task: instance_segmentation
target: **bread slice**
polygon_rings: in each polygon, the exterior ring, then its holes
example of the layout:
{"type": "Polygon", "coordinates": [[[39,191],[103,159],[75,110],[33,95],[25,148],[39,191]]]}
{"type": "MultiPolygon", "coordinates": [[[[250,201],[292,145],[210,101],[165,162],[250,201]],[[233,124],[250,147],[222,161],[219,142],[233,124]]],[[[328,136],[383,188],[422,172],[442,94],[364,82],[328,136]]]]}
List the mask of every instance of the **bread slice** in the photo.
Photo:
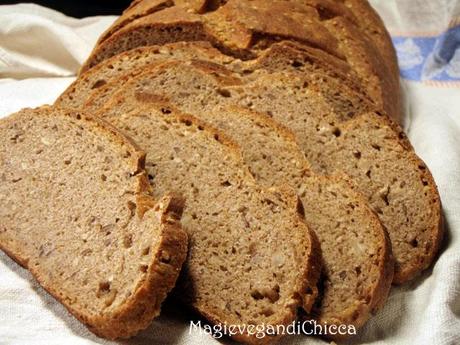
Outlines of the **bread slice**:
{"type": "MultiPolygon", "coordinates": [[[[96,65],[102,61],[123,51],[141,46],[162,44],[181,41],[208,41],[225,54],[245,59],[253,59],[273,43],[283,40],[289,40],[320,49],[347,61],[356,71],[363,85],[379,108],[384,108],[389,115],[399,120],[400,114],[399,103],[398,71],[389,70],[379,50],[361,29],[354,22],[354,15],[343,5],[326,0],[318,1],[297,1],[229,0],[215,10],[201,14],[180,5],[170,7],[151,13],[143,9],[138,13],[140,18],[133,20],[125,17],[123,26],[116,24],[110,31],[111,35],[98,44],[81,70],[83,72],[96,65]],[[389,75],[396,72],[396,76],[389,75]]],[[[131,9],[142,8],[141,4],[150,7],[148,0],[131,9]]]]}
{"type": "Polygon", "coordinates": [[[170,196],[159,198],[156,204],[151,196],[147,176],[144,169],[144,153],[107,123],[89,115],[48,107],[26,109],[0,121],[0,132],[3,138],[0,148],[1,177],[0,194],[2,201],[0,212],[0,248],[21,265],[29,270],[41,285],[92,331],[99,336],[111,339],[130,336],[147,327],[160,311],[160,305],[175,284],[187,252],[187,235],[181,228],[179,222],[183,201],[170,196]]]}
{"type": "MultiPolygon", "coordinates": [[[[173,113],[165,108],[132,111],[114,116],[103,113],[99,114],[136,140],[147,153],[146,166],[155,194],[160,195],[169,189],[184,196],[187,201],[181,223],[188,232],[190,241],[188,257],[178,284],[178,295],[210,321],[219,324],[287,325],[296,319],[298,307],[303,306],[308,310],[317,296],[316,284],[321,268],[321,259],[319,245],[315,236],[308,228],[301,213],[301,204],[293,191],[286,188],[264,189],[256,185],[239,154],[238,148],[221,133],[192,117],[173,113]]],[[[257,336],[246,331],[235,336],[236,339],[250,343],[258,342],[257,336]]],[[[272,339],[267,332],[266,339],[272,339]]]]}
{"type": "Polygon", "coordinates": [[[222,64],[227,64],[234,60],[222,54],[211,46],[208,42],[195,42],[191,43],[183,42],[161,46],[154,46],[144,47],[127,51],[108,59],[75,80],[58,98],[54,104],[59,106],[78,109],[82,106],[91,93],[113,80],[124,74],[134,71],[140,71],[144,68],[163,62],[162,60],[189,59],[197,58],[201,60],[207,60],[222,64]]]}
{"type": "Polygon", "coordinates": [[[126,25],[135,20],[173,6],[179,6],[183,7],[188,11],[196,13],[202,13],[212,9],[220,1],[214,0],[141,0],[139,1],[133,1],[131,4],[113,24],[110,28],[105,31],[98,40],[97,44],[99,44],[107,39],[114,33],[122,28],[126,25]]]}
{"type": "MultiPolygon", "coordinates": [[[[236,107],[218,107],[209,110],[203,105],[192,104],[190,108],[179,100],[175,104],[225,132],[240,145],[245,163],[258,182],[268,187],[285,184],[297,190],[302,202],[308,226],[316,233],[320,241],[324,261],[321,297],[309,317],[313,317],[323,324],[338,325],[346,324],[360,327],[383,304],[390,289],[393,276],[394,261],[392,257],[390,240],[375,214],[371,211],[363,197],[351,189],[346,182],[338,178],[328,178],[314,175],[310,171],[308,164],[296,143],[293,134],[266,116],[236,107]]],[[[152,96],[147,82],[145,92],[139,86],[138,80],[134,79],[123,86],[112,100],[99,112],[109,118],[119,116],[137,109],[148,109],[158,107],[158,99],[162,97],[167,100],[169,93],[164,86],[161,91],[165,94],[152,96]]],[[[187,92],[180,85],[171,83],[167,86],[176,93],[187,92]]],[[[173,112],[172,106],[163,105],[164,109],[173,112]]],[[[147,79],[138,79],[142,83],[146,83],[147,79]]]]}
{"type": "MultiPolygon", "coordinates": [[[[164,87],[171,103],[205,105],[211,108],[221,104],[241,105],[264,113],[293,131],[314,172],[325,174],[344,173],[352,179],[356,187],[366,198],[388,231],[391,239],[396,262],[394,283],[402,283],[413,278],[430,265],[434,259],[442,236],[440,200],[435,183],[426,165],[417,157],[400,128],[384,116],[363,107],[361,111],[357,111],[354,105],[364,101],[361,96],[343,86],[339,88],[335,86],[328,88],[328,78],[318,79],[297,73],[281,72],[264,73],[260,69],[257,79],[244,84],[244,78],[223,68],[207,63],[186,63],[172,62],[158,68],[155,73],[148,73],[145,79],[137,76],[136,80],[145,82],[141,88],[161,97],[164,87]],[[187,92],[174,92],[167,84],[178,84],[187,92]]],[[[115,82],[110,93],[106,87],[106,99],[118,89],[115,82]]]]}

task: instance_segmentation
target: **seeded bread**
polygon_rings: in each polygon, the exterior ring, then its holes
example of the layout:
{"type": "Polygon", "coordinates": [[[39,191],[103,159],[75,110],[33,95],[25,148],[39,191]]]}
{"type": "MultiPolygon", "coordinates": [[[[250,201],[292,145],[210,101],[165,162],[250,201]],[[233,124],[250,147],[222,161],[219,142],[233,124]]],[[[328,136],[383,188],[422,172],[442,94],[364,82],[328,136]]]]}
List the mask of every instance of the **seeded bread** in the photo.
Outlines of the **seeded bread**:
{"type": "MultiPolygon", "coordinates": [[[[375,214],[369,209],[364,198],[349,187],[346,182],[336,179],[317,176],[311,173],[306,160],[296,143],[293,134],[266,116],[235,107],[208,109],[203,105],[182,103],[178,99],[175,104],[225,132],[240,145],[245,163],[258,182],[269,187],[284,184],[296,189],[304,207],[307,224],[318,236],[323,254],[324,263],[321,296],[310,316],[325,324],[352,324],[359,328],[384,303],[392,282],[394,263],[391,253],[391,245],[386,233],[375,214]]],[[[128,83],[106,104],[100,113],[113,117],[139,109],[147,109],[158,107],[158,99],[162,97],[148,92],[147,72],[142,75],[128,83]],[[140,83],[146,84],[146,92],[139,88],[140,83]]],[[[178,93],[187,92],[180,85],[171,83],[167,86],[178,93]]],[[[167,89],[162,87],[163,99],[168,99],[167,89]]],[[[163,105],[163,107],[172,111],[171,106],[163,105]]]]}
{"type": "Polygon", "coordinates": [[[131,9],[137,13],[136,19],[130,15],[122,16],[123,25],[116,24],[96,47],[81,71],[83,72],[104,60],[123,51],[141,46],[183,41],[208,41],[225,54],[245,59],[255,58],[261,52],[274,43],[281,40],[292,40],[308,46],[315,47],[345,60],[355,69],[363,86],[379,108],[384,108],[389,115],[400,121],[400,103],[398,73],[388,66],[395,66],[394,62],[388,63],[384,60],[389,56],[382,56],[378,48],[356,22],[360,22],[346,6],[326,0],[318,1],[295,1],[230,0],[203,14],[182,5],[171,6],[156,12],[155,2],[145,0],[131,9]]]}
{"type": "MultiPolygon", "coordinates": [[[[364,195],[390,234],[396,262],[394,283],[402,283],[415,277],[433,261],[442,237],[440,200],[435,183],[426,165],[416,156],[400,128],[383,115],[364,108],[360,111],[353,105],[362,103],[361,96],[343,86],[340,90],[336,87],[328,88],[327,78],[322,80],[287,72],[260,73],[257,79],[244,84],[244,78],[223,68],[207,63],[180,63],[172,62],[157,69],[156,75],[149,74],[146,80],[154,94],[161,95],[164,84],[171,101],[192,104],[205,104],[211,107],[224,104],[234,105],[238,104],[264,113],[293,131],[313,170],[318,173],[333,174],[340,171],[351,177],[357,189],[364,195]],[[176,85],[179,81],[187,91],[173,94],[167,86],[169,82],[176,85]]],[[[110,91],[108,85],[104,92],[106,99],[118,89],[115,83],[110,91]]]]}
{"type": "Polygon", "coordinates": [[[144,153],[107,123],[88,115],[47,107],[37,109],[26,109],[0,121],[0,132],[3,139],[0,148],[1,175],[0,194],[2,201],[0,212],[0,248],[21,265],[29,270],[41,285],[92,331],[102,337],[111,338],[128,337],[147,327],[160,310],[160,305],[174,285],[187,252],[187,236],[178,222],[182,209],[182,201],[169,196],[161,198],[156,204],[151,196],[144,167],[144,153]]]}
{"type": "MultiPolygon", "coordinates": [[[[299,306],[310,309],[317,295],[316,282],[319,276],[321,259],[318,243],[313,233],[309,231],[301,213],[301,204],[293,191],[285,188],[267,190],[256,185],[239,154],[238,148],[221,133],[192,117],[173,113],[168,109],[138,110],[116,116],[102,113],[98,114],[112,123],[135,139],[147,153],[147,169],[155,195],[160,195],[167,189],[185,196],[186,202],[181,224],[189,233],[190,247],[182,276],[177,287],[178,295],[212,322],[232,324],[258,324],[287,325],[296,319],[299,306]]],[[[259,341],[255,336],[246,333],[234,336],[239,340],[252,343],[259,341]]],[[[272,339],[267,333],[266,340],[272,339]]]]}

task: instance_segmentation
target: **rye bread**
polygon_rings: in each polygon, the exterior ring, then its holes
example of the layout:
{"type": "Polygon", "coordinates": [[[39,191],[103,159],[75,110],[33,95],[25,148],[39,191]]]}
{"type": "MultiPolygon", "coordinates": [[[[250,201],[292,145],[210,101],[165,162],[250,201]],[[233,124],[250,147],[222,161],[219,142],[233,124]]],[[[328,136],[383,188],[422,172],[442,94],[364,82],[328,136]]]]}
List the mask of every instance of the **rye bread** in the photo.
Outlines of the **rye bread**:
{"type": "MultiPolygon", "coordinates": [[[[98,114],[136,140],[147,153],[146,166],[155,195],[171,190],[184,196],[186,203],[181,223],[188,232],[190,241],[188,257],[176,290],[177,294],[211,322],[233,324],[257,324],[286,325],[296,320],[298,307],[310,309],[317,295],[316,283],[321,269],[321,259],[319,245],[315,236],[308,228],[303,217],[301,205],[293,190],[282,188],[265,189],[256,185],[241,157],[237,146],[218,131],[190,116],[177,114],[166,108],[139,109],[116,116],[102,112],[98,114]]],[[[236,339],[250,343],[259,342],[254,334],[235,334],[236,339]]],[[[264,340],[268,341],[273,338],[267,334],[264,340]]]]}
{"type": "Polygon", "coordinates": [[[60,106],[79,109],[91,94],[95,90],[121,75],[135,71],[142,71],[142,69],[162,62],[162,60],[187,59],[191,59],[196,58],[202,60],[206,60],[221,64],[227,64],[234,60],[222,54],[211,46],[208,42],[195,42],[191,43],[183,42],[161,46],[143,47],[124,52],[118,55],[108,59],[99,64],[86,73],[79,76],[58,98],[54,104],[60,106]]]}
{"type": "Polygon", "coordinates": [[[145,154],[110,125],[92,116],[49,107],[25,109],[0,121],[0,132],[3,138],[0,148],[1,175],[0,194],[2,201],[0,212],[0,248],[21,265],[29,270],[41,285],[92,331],[99,336],[111,339],[130,336],[147,327],[160,311],[160,305],[174,285],[187,252],[187,235],[181,228],[178,219],[182,211],[182,200],[169,196],[159,198],[157,203],[152,199],[144,164],[145,154]]]}
{"type": "MultiPolygon", "coordinates": [[[[218,104],[241,105],[264,113],[293,131],[300,146],[315,172],[325,174],[333,174],[339,171],[349,175],[356,187],[366,198],[390,234],[396,262],[394,283],[402,283],[415,277],[433,262],[442,236],[442,217],[440,200],[435,183],[426,165],[417,157],[400,128],[385,116],[371,110],[356,111],[354,105],[363,102],[359,95],[344,86],[340,89],[327,87],[327,79],[319,80],[298,73],[278,72],[262,74],[255,80],[245,83],[244,78],[219,66],[194,62],[184,63],[172,62],[159,67],[155,75],[150,73],[145,81],[154,94],[161,95],[162,85],[181,83],[189,91],[174,94],[168,89],[170,101],[194,104],[205,104],[212,107],[218,104]]],[[[106,99],[117,90],[117,85],[113,83],[111,92],[109,85],[104,92],[106,99]]]]}
{"type": "Polygon", "coordinates": [[[124,25],[109,29],[111,35],[98,44],[81,71],[83,72],[104,60],[123,51],[141,46],[162,44],[180,41],[208,41],[225,54],[245,59],[253,59],[273,43],[284,40],[295,41],[305,45],[318,48],[338,57],[347,60],[357,73],[361,82],[378,107],[383,108],[391,116],[399,121],[401,114],[398,75],[397,70],[389,69],[389,65],[395,66],[395,63],[386,63],[385,58],[369,37],[355,24],[356,20],[352,12],[346,6],[326,0],[316,1],[267,1],[229,0],[211,11],[201,14],[182,5],[170,6],[162,10],[150,12],[144,8],[155,2],[147,1],[140,3],[131,10],[139,9],[136,19],[123,19],[124,25]]]}
{"type": "MultiPolygon", "coordinates": [[[[203,105],[193,104],[190,108],[180,102],[174,102],[181,108],[220,129],[240,145],[244,161],[258,182],[268,187],[285,184],[290,186],[296,190],[302,202],[307,224],[317,235],[320,242],[324,262],[321,283],[320,297],[311,313],[307,317],[316,319],[320,323],[339,326],[345,324],[360,327],[383,305],[390,289],[393,276],[394,262],[392,257],[390,240],[375,214],[371,211],[363,197],[352,189],[343,179],[317,176],[311,173],[307,161],[296,143],[292,133],[266,116],[238,107],[218,107],[210,109],[203,105]]],[[[168,99],[167,90],[163,87],[163,95],[148,93],[136,88],[136,79],[122,87],[115,97],[99,111],[107,117],[115,117],[130,112],[134,109],[147,109],[159,107],[158,98],[168,99]]],[[[184,92],[179,85],[168,85],[177,92],[184,92]]],[[[162,104],[163,108],[174,111],[170,105],[162,104]]]]}
{"type": "Polygon", "coordinates": [[[209,42],[181,42],[156,46],[144,47],[130,50],[109,58],[81,75],[56,100],[55,105],[76,108],[81,107],[96,89],[123,75],[139,73],[153,64],[164,63],[160,60],[183,60],[196,59],[208,61],[224,65],[230,69],[247,75],[260,69],[276,71],[283,70],[298,71],[299,73],[320,74],[321,79],[325,75],[337,80],[337,83],[344,84],[362,94],[367,95],[356,75],[348,64],[320,50],[285,41],[274,44],[266,50],[255,60],[245,61],[227,56],[211,46],[209,42]]]}

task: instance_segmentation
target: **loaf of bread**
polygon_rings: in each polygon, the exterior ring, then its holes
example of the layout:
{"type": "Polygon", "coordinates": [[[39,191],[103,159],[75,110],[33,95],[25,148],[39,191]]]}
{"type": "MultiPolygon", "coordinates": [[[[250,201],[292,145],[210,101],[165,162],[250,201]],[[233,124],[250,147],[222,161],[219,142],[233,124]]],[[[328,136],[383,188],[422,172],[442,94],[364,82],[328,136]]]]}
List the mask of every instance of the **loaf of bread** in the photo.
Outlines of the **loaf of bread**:
{"type": "MultiPolygon", "coordinates": [[[[402,283],[413,278],[430,265],[436,254],[442,234],[440,201],[435,184],[425,165],[415,154],[399,127],[384,116],[370,110],[361,96],[343,85],[339,90],[335,84],[330,85],[326,77],[317,78],[314,74],[297,73],[286,71],[277,72],[265,70],[257,70],[257,79],[250,75],[249,81],[245,83],[246,76],[231,72],[223,67],[206,62],[171,62],[133,78],[134,86],[130,88],[135,91],[141,90],[179,105],[184,109],[201,106],[213,107],[224,104],[234,105],[238,104],[264,113],[293,131],[314,172],[325,174],[344,173],[350,176],[356,187],[366,198],[390,234],[396,262],[394,282],[402,283]]],[[[94,94],[88,104],[112,97],[127,80],[106,85],[94,94]]]]}
{"type": "MultiPolygon", "coordinates": [[[[255,184],[239,152],[238,146],[221,133],[193,117],[174,113],[169,108],[159,108],[116,114],[99,114],[137,141],[147,154],[146,166],[155,195],[161,195],[168,189],[185,197],[186,203],[181,224],[189,232],[190,244],[187,261],[184,265],[183,274],[176,289],[179,297],[212,322],[224,324],[287,325],[297,319],[297,309],[302,306],[309,311],[317,295],[317,282],[321,267],[321,256],[316,237],[308,228],[304,219],[301,204],[293,191],[285,187],[264,189],[255,184]]],[[[257,336],[246,331],[234,338],[250,343],[258,342],[257,336]]],[[[268,340],[272,337],[268,333],[264,339],[268,340]]]]}
{"type": "Polygon", "coordinates": [[[359,80],[377,106],[399,121],[401,116],[398,71],[395,67],[396,58],[389,38],[381,22],[369,6],[363,1],[354,1],[343,4],[339,1],[321,0],[297,0],[275,1],[253,0],[199,1],[201,6],[191,6],[189,1],[162,2],[160,7],[158,1],[144,0],[131,7],[103,36],[81,70],[82,73],[108,58],[127,50],[143,46],[155,45],[183,41],[207,41],[225,54],[245,59],[253,59],[274,43],[285,40],[295,41],[324,51],[346,61],[355,71],[359,80]],[[384,55],[380,50],[382,46],[386,48],[384,55]],[[375,36],[379,43],[374,45],[375,36]],[[367,15],[368,19],[360,18],[367,15]],[[369,36],[374,31],[378,32],[369,36]]]}
{"type": "MultiPolygon", "coordinates": [[[[211,323],[233,325],[287,325],[300,318],[328,325],[363,325],[385,302],[392,283],[404,283],[416,277],[433,262],[443,236],[441,204],[434,180],[400,127],[401,111],[398,68],[395,51],[381,19],[365,0],[134,0],[118,19],[102,34],[78,77],[56,101],[54,107],[24,110],[0,122],[0,131],[6,139],[0,146],[0,194],[5,204],[0,213],[0,247],[35,276],[42,286],[97,335],[111,339],[133,336],[159,314],[161,303],[175,284],[173,299],[191,306],[211,323]]],[[[284,334],[268,332],[265,326],[263,339],[246,329],[233,339],[252,344],[273,342],[284,334]]],[[[341,335],[328,334],[331,339],[342,339],[341,335]]]]}
{"type": "MultiPolygon", "coordinates": [[[[317,235],[321,244],[324,261],[321,296],[309,316],[324,324],[339,326],[345,324],[360,327],[385,301],[392,282],[394,263],[391,253],[391,245],[386,233],[375,214],[371,211],[363,197],[351,189],[347,183],[337,178],[329,178],[315,175],[310,171],[307,161],[296,143],[292,133],[266,116],[238,107],[218,107],[209,110],[204,104],[190,103],[174,102],[180,107],[222,130],[240,145],[245,163],[258,182],[269,187],[286,184],[297,190],[303,205],[307,224],[317,235]]],[[[135,79],[122,87],[115,97],[100,110],[100,114],[105,117],[117,117],[137,109],[149,109],[161,106],[173,112],[173,107],[158,102],[158,95],[153,95],[148,89],[142,90],[135,79]]],[[[169,84],[170,90],[180,93],[188,91],[177,84],[169,84]]],[[[166,100],[168,97],[168,91],[164,86],[161,91],[166,100]]]]}
{"type": "Polygon", "coordinates": [[[159,197],[156,202],[152,199],[144,166],[145,154],[129,140],[108,124],[92,116],[50,107],[43,107],[38,109],[26,109],[0,121],[0,132],[3,139],[0,145],[1,182],[0,187],[1,206],[0,248],[30,272],[46,290],[59,300],[73,315],[89,327],[97,335],[111,339],[130,336],[147,327],[160,311],[160,305],[174,285],[187,253],[187,236],[178,222],[184,202],[172,196],[159,197]]]}

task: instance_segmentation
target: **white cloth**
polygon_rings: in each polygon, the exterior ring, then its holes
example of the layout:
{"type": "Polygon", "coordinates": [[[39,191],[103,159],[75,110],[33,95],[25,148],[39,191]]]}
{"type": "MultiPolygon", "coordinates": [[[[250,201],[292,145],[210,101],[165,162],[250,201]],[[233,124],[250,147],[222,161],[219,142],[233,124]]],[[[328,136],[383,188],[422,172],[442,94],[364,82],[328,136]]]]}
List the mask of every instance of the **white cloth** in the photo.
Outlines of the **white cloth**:
{"type": "MultiPolygon", "coordinates": [[[[459,36],[460,0],[373,0],[373,4],[385,20],[397,47],[404,79],[403,86],[409,110],[406,120],[406,129],[417,152],[428,164],[439,187],[443,203],[447,226],[447,238],[439,258],[434,267],[410,284],[393,289],[386,305],[349,344],[381,344],[460,345],[460,79],[460,40],[459,36]]],[[[100,33],[114,21],[115,17],[95,17],[78,20],[35,5],[0,6],[0,118],[27,106],[35,106],[52,102],[66,87],[90,51],[100,33]]],[[[0,253],[0,344],[32,344],[37,345],[72,344],[103,344],[110,343],[96,337],[66,312],[64,308],[37,285],[26,271],[20,268],[4,255],[0,253]]],[[[132,340],[123,342],[129,344],[218,344],[219,342],[207,335],[197,333],[189,334],[188,318],[181,312],[168,309],[148,329],[132,340]]],[[[285,337],[282,344],[322,344],[321,340],[303,336],[285,337]]]]}

